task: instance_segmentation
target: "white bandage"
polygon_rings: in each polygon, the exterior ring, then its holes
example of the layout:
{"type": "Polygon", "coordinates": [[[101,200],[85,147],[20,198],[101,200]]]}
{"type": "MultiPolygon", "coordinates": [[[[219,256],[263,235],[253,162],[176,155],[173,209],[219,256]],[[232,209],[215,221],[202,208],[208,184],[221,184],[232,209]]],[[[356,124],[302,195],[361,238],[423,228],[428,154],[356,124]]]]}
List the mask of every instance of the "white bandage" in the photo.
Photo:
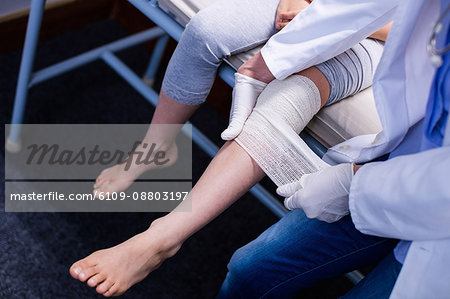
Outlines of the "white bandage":
{"type": "Polygon", "coordinates": [[[250,117],[248,118],[240,135],[235,139],[258,164],[269,177],[279,186],[297,181],[303,174],[314,172],[329,166],[310,149],[298,135],[312,118],[319,111],[321,103],[319,90],[311,80],[303,76],[294,75],[282,80],[275,80],[268,84],[259,97],[250,117]]]}

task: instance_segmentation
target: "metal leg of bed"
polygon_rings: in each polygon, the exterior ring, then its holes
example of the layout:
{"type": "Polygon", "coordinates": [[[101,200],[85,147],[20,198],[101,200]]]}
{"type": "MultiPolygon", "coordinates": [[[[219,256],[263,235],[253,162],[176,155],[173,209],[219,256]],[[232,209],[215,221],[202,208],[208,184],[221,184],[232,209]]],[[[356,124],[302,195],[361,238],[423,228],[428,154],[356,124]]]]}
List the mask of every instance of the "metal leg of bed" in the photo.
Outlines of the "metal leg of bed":
{"type": "MultiPolygon", "coordinates": [[[[21,124],[23,119],[24,112],[28,93],[28,85],[32,74],[32,70],[34,62],[34,58],[38,40],[41,22],[45,4],[45,0],[34,0],[31,2],[30,13],[27,28],[25,42],[21,60],[21,62],[15,98],[12,120],[11,124],[21,124]]],[[[6,145],[6,149],[12,152],[16,152],[20,150],[20,126],[11,126],[11,130],[6,145]]]]}
{"type": "Polygon", "coordinates": [[[153,51],[151,59],[143,77],[144,82],[146,82],[148,86],[153,86],[155,76],[160,65],[160,62],[165,50],[167,43],[169,39],[169,36],[165,34],[165,35],[161,36],[158,40],[153,51]]]}

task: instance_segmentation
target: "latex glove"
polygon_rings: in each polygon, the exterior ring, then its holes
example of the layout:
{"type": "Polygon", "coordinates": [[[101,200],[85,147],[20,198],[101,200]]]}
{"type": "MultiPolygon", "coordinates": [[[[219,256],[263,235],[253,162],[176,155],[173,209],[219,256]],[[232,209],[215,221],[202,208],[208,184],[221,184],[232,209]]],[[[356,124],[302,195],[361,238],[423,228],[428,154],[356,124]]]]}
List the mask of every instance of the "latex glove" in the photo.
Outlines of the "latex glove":
{"type": "Polygon", "coordinates": [[[277,193],[281,196],[286,197],[284,204],[287,209],[291,210],[299,208],[303,209],[308,218],[315,218],[329,223],[337,221],[349,213],[349,201],[348,197],[350,188],[351,181],[354,175],[354,163],[345,163],[329,167],[317,172],[303,175],[299,181],[281,186],[277,189],[277,193]]]}
{"type": "Polygon", "coordinates": [[[221,137],[224,140],[231,140],[237,137],[241,132],[245,122],[255,106],[257,98],[267,85],[267,84],[263,82],[239,73],[235,73],[235,85],[232,96],[232,105],[230,113],[230,120],[228,128],[222,132],[221,137]]]}

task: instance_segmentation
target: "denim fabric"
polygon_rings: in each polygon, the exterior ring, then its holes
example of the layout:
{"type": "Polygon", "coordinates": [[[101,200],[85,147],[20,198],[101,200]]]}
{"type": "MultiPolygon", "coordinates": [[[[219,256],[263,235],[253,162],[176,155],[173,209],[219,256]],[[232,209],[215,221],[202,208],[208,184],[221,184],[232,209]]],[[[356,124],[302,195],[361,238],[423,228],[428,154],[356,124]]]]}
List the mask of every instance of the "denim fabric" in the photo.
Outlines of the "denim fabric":
{"type": "MultiPolygon", "coordinates": [[[[279,0],[217,0],[210,6],[202,10],[192,18],[184,31],[176,49],[173,54],[166,71],[162,86],[162,91],[171,98],[185,105],[197,105],[203,103],[209,93],[215,78],[217,70],[223,60],[231,55],[248,50],[264,43],[277,32],[274,27],[276,11],[279,0]]],[[[371,85],[373,72],[382,52],[383,44],[372,39],[367,39],[340,55],[317,66],[326,76],[331,86],[331,91],[329,103],[339,100],[355,93],[362,89],[371,85]]]]}
{"type": "Polygon", "coordinates": [[[255,240],[236,251],[229,262],[227,275],[217,298],[285,298],[293,295],[300,290],[314,285],[320,280],[336,276],[367,265],[374,265],[389,253],[398,241],[361,234],[354,226],[350,217],[345,217],[339,221],[331,224],[313,219],[308,219],[301,210],[293,210],[264,232],[255,240]]]}
{"type": "Polygon", "coordinates": [[[392,251],[361,281],[349,292],[341,299],[388,299],[392,291],[398,276],[403,265],[397,261],[392,251]]]}

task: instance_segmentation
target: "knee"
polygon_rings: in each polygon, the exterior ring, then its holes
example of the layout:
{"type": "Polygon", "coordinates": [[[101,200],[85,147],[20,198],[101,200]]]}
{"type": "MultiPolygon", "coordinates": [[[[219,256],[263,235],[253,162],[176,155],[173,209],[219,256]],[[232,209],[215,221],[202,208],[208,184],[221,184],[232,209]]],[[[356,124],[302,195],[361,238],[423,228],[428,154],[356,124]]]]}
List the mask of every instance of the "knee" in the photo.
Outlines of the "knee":
{"type": "Polygon", "coordinates": [[[228,270],[234,277],[241,278],[238,280],[242,281],[246,274],[251,272],[252,265],[255,265],[254,260],[254,251],[246,249],[248,245],[243,247],[242,247],[235,251],[228,264],[228,270]]]}
{"type": "Polygon", "coordinates": [[[275,120],[281,121],[291,127],[295,132],[299,133],[319,110],[321,103],[319,91],[315,84],[311,80],[306,77],[297,75],[293,75],[283,80],[274,80],[268,84],[259,97],[254,110],[258,113],[264,115],[270,115],[275,120]]]}
{"type": "Polygon", "coordinates": [[[201,55],[202,53],[211,55],[216,59],[221,59],[228,55],[227,54],[223,45],[224,41],[227,40],[226,35],[231,34],[226,30],[226,26],[217,26],[217,15],[214,10],[205,9],[196,14],[187,25],[183,34],[181,42],[189,41],[191,50],[201,55]]]}
{"type": "Polygon", "coordinates": [[[187,25],[183,34],[188,35],[193,38],[203,43],[207,44],[211,43],[215,41],[214,36],[214,32],[210,29],[215,25],[209,14],[201,11],[195,15],[190,21],[187,25]]]}
{"type": "Polygon", "coordinates": [[[256,250],[249,244],[237,250],[233,255],[228,264],[228,272],[220,292],[222,298],[236,298],[241,296],[244,294],[253,294],[258,290],[258,286],[256,285],[258,272],[258,266],[260,263],[256,250]]]}

